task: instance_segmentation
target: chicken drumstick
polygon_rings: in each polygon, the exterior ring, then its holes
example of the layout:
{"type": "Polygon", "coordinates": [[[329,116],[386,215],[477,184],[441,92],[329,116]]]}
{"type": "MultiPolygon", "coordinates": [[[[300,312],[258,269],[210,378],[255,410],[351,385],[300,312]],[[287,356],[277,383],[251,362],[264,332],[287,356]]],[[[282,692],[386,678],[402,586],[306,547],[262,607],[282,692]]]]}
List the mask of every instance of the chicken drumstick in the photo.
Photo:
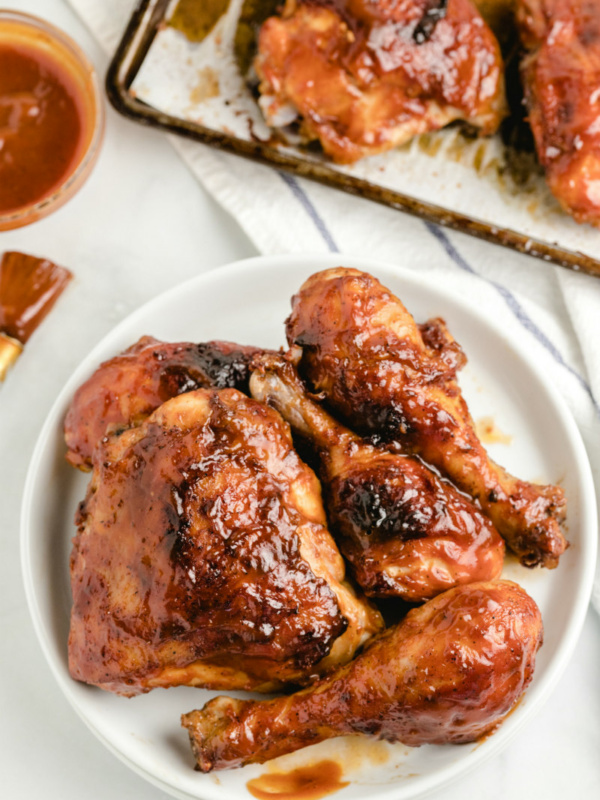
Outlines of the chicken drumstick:
{"type": "Polygon", "coordinates": [[[560,487],[535,485],[513,477],[490,459],[474,431],[473,423],[455,377],[461,362],[456,346],[441,323],[432,322],[420,329],[399,299],[370,275],[355,269],[335,268],[312,275],[293,299],[293,311],[287,322],[288,343],[302,348],[300,370],[317,392],[323,392],[332,408],[358,431],[376,434],[384,440],[400,442],[402,448],[419,455],[453,481],[462,490],[474,497],[524,565],[555,567],[567,544],[558,524],[564,519],[565,499],[560,487]]]}
{"type": "Polygon", "coordinates": [[[366,442],[336,421],[307,395],[291,362],[276,354],[266,354],[253,359],[250,387],[253,397],[275,408],[298,434],[309,441],[320,459],[322,481],[331,531],[353,571],[355,579],[367,595],[375,597],[401,597],[408,602],[422,602],[456,585],[497,578],[502,570],[504,543],[487,518],[449,483],[442,480],[417,458],[389,452],[366,442]]]}
{"type": "Polygon", "coordinates": [[[536,653],[542,641],[542,622],[538,607],[522,588],[512,582],[500,581],[455,587],[408,614],[403,621],[372,642],[352,663],[338,669],[309,688],[292,695],[268,701],[243,701],[221,696],[182,717],[182,723],[188,730],[198,769],[204,772],[262,762],[329,738],[350,734],[365,734],[410,745],[473,742],[495,728],[514,705],[532,679],[536,653]]]}

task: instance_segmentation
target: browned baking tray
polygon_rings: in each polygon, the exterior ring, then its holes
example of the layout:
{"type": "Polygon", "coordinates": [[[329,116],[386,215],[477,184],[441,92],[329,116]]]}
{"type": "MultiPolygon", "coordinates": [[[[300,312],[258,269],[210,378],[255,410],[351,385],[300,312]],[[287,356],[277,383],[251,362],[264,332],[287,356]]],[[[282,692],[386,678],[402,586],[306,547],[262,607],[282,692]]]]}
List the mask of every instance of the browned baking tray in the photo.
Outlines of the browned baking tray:
{"type": "Polygon", "coordinates": [[[107,72],[106,89],[110,102],[119,113],[135,121],[192,139],[285,171],[377,202],[419,217],[429,222],[441,225],[577,271],[600,277],[600,261],[588,255],[543,242],[513,230],[494,226],[465,214],[422,201],[363,179],[341,173],[321,163],[281,151],[268,144],[245,140],[163,112],[148,105],[135,97],[130,88],[171,5],[171,0],[139,0],[107,72]]]}

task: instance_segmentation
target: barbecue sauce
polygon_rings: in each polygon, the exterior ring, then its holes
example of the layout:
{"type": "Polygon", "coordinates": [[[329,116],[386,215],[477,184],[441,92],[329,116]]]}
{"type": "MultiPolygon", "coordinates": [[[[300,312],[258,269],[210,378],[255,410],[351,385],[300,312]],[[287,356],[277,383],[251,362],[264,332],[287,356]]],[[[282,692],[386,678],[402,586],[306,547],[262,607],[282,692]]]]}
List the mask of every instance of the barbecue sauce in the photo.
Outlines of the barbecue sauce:
{"type": "Polygon", "coordinates": [[[40,202],[55,193],[74,169],[85,145],[85,126],[83,109],[74,80],[67,70],[45,50],[19,42],[0,41],[0,215],[15,213],[21,209],[40,202]]]}
{"type": "Polygon", "coordinates": [[[266,773],[247,782],[247,789],[252,795],[260,800],[318,800],[339,790],[349,785],[347,781],[342,781],[342,768],[337,762],[330,760],[325,760],[317,763],[301,767],[285,772],[278,772],[266,773]]]}

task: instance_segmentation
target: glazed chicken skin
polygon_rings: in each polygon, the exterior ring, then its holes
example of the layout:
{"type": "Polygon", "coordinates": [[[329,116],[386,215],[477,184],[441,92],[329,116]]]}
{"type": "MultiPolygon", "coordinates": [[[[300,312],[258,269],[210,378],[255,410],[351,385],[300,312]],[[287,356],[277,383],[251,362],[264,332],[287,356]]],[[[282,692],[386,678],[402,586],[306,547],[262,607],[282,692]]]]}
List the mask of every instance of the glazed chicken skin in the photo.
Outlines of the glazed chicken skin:
{"type": "Polygon", "coordinates": [[[248,382],[248,364],[253,355],[260,351],[256,348],[218,341],[196,344],[185,342],[173,343],[160,341],[150,336],[144,336],[139,341],[119,355],[103,363],[77,391],[66,416],[64,431],[68,449],[67,460],[74,466],[86,471],[91,469],[93,449],[107,431],[127,428],[138,424],[151,414],[161,403],[184,392],[200,388],[234,388],[247,392],[248,382]]]}
{"type": "Polygon", "coordinates": [[[373,641],[352,663],[336,670],[309,688],[289,696],[267,701],[242,701],[220,696],[207,703],[203,709],[183,715],[182,723],[189,733],[198,769],[204,772],[262,762],[333,737],[351,734],[367,735],[412,746],[472,742],[495,729],[521,696],[533,676],[536,653],[542,641],[542,622],[538,607],[522,588],[510,581],[475,583],[451,589],[408,613],[404,620],[373,641]]]}
{"type": "Polygon", "coordinates": [[[470,0],[403,0],[393,3],[380,0],[287,0],[281,16],[268,18],[260,30],[255,68],[260,80],[261,106],[269,126],[282,127],[299,120],[304,140],[319,140],[326,154],[339,163],[348,164],[368,155],[380,153],[405,143],[415,135],[440,128],[455,120],[465,120],[484,134],[495,133],[505,113],[503,67],[498,43],[470,0]]]}
{"type": "Polygon", "coordinates": [[[279,355],[267,354],[253,359],[250,386],[253,397],[275,408],[291,426],[293,431],[309,442],[318,455],[330,530],[350,566],[356,582],[371,597],[400,597],[407,602],[421,602],[457,585],[498,578],[503,567],[504,543],[487,518],[448,482],[443,481],[417,458],[389,452],[366,442],[336,421],[307,395],[292,364],[279,355]]]}
{"type": "Polygon", "coordinates": [[[69,642],[69,666],[71,677],[123,695],[134,695],[160,686],[189,685],[209,688],[272,691],[287,683],[304,683],[334,666],[347,662],[368,637],[383,627],[380,614],[358,597],[344,579],[344,563],[327,529],[318,480],[293,451],[290,430],[276,412],[232,389],[219,390],[199,389],[168,400],[138,427],[105,437],[94,452],[94,468],[87,494],[77,514],[78,530],[71,557],[72,609],[69,642]]]}
{"type": "Polygon", "coordinates": [[[300,371],[315,391],[324,393],[330,407],[358,432],[375,434],[380,441],[399,444],[403,451],[419,455],[476,500],[523,565],[555,567],[567,544],[559,526],[565,511],[565,497],[560,487],[535,485],[515,478],[490,459],[477,436],[455,376],[464,359],[442,323],[435,320],[419,328],[400,300],[371,275],[354,269],[336,268],[315,274],[306,281],[292,302],[293,311],[287,322],[288,344],[301,348],[300,371]]]}
{"type": "Polygon", "coordinates": [[[564,209],[578,221],[600,226],[600,0],[517,0],[517,22],[522,42],[527,52],[521,69],[530,123],[534,136],[538,158],[545,170],[549,187],[564,209]]]}

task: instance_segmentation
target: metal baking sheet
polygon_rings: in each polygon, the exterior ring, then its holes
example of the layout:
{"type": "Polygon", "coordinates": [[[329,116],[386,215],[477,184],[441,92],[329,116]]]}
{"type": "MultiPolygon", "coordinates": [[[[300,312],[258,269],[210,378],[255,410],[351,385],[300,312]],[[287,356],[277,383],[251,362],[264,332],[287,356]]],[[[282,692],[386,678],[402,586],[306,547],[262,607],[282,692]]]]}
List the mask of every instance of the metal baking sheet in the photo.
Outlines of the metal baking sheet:
{"type": "Polygon", "coordinates": [[[193,43],[168,22],[177,4],[174,0],[140,0],[109,68],[106,85],[110,101],[119,112],[142,123],[154,126],[402,210],[424,219],[570,268],[600,277],[600,229],[578,224],[562,211],[548,189],[541,174],[534,170],[524,178],[515,176],[507,159],[507,150],[499,135],[486,138],[468,138],[457,126],[414,138],[409,144],[378,156],[368,157],[351,166],[337,166],[316,152],[278,142],[265,124],[250,84],[240,74],[234,54],[234,39],[243,0],[231,0],[225,13],[202,41],[193,43]]]}

